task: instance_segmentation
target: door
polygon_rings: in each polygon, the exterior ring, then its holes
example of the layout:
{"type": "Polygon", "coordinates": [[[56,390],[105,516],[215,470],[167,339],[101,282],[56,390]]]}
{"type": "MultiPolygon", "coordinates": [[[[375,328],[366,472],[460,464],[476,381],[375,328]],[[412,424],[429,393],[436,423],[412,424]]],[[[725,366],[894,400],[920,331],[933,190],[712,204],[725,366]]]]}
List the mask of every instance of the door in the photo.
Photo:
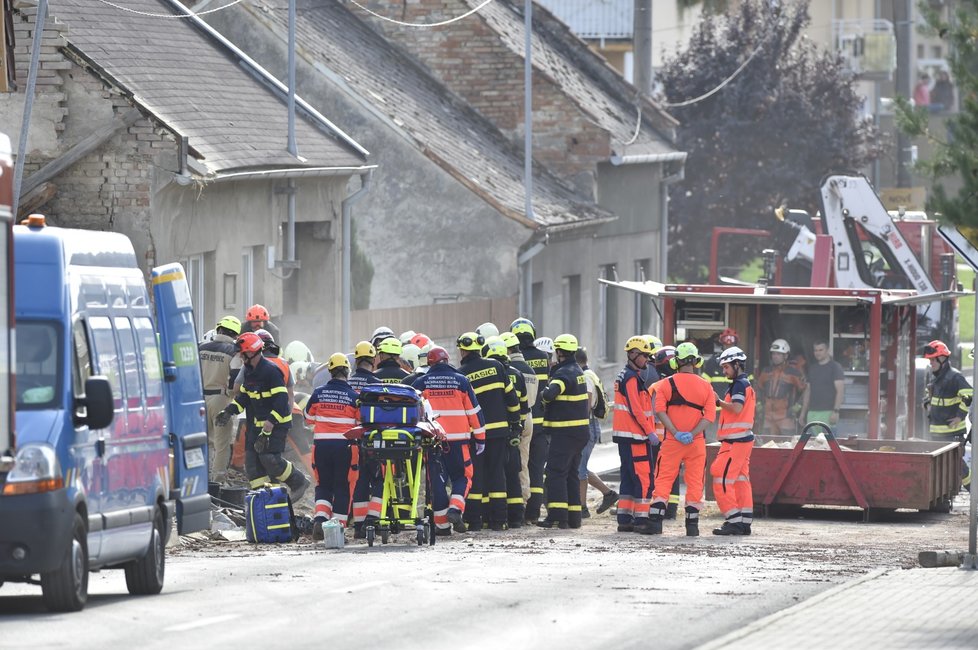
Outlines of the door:
{"type": "Polygon", "coordinates": [[[198,357],[197,340],[190,289],[181,264],[174,263],[152,269],[152,281],[159,333],[160,355],[163,371],[167,424],[173,460],[170,499],[175,500],[178,532],[184,534],[209,528],[210,498],[208,491],[207,437],[204,399],[198,357]]]}

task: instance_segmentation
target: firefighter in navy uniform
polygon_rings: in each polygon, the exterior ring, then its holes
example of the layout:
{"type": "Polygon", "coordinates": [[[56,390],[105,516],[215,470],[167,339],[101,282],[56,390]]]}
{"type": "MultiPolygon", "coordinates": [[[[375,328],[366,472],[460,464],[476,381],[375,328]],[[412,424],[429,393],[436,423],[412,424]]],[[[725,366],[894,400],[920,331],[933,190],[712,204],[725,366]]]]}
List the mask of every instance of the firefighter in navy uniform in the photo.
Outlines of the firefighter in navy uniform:
{"type": "Polygon", "coordinates": [[[523,356],[525,362],[536,374],[539,388],[535,402],[531,406],[533,430],[528,452],[527,465],[528,478],[530,487],[524,515],[527,522],[535,523],[540,518],[544,495],[544,469],[548,453],[549,441],[548,434],[543,425],[544,417],[540,394],[550,377],[550,365],[548,355],[534,346],[536,331],[532,322],[525,318],[518,318],[512,322],[510,330],[519,339],[519,349],[523,356]]]}
{"type": "Polygon", "coordinates": [[[581,528],[582,514],[578,473],[582,452],[589,438],[590,408],[587,390],[587,380],[574,355],[579,346],[576,337],[570,334],[561,334],[553,340],[558,363],[554,366],[548,385],[541,391],[540,396],[545,409],[544,427],[551,437],[545,470],[546,474],[547,518],[536,523],[544,528],[581,528]]]}
{"type": "Polygon", "coordinates": [[[525,506],[519,476],[521,468],[520,445],[525,419],[529,417],[530,410],[528,403],[526,382],[521,371],[510,364],[506,343],[500,336],[492,336],[486,341],[486,357],[500,362],[506,370],[511,385],[518,396],[520,421],[518,426],[511,429],[508,439],[509,448],[506,455],[505,471],[507,498],[507,507],[508,527],[513,528],[521,528],[524,522],[525,506]]]}
{"type": "MultiPolygon", "coordinates": [[[[970,406],[973,400],[973,388],[961,372],[950,365],[950,350],[946,344],[939,340],[934,340],[924,346],[924,357],[929,361],[932,374],[928,381],[924,403],[928,418],[930,439],[945,442],[954,441],[964,446],[966,440],[970,406]]],[[[970,484],[970,468],[964,463],[961,472],[962,484],[970,484]]]]}
{"type": "Polygon", "coordinates": [[[402,352],[403,348],[399,340],[392,336],[384,339],[376,346],[378,363],[374,373],[381,383],[402,383],[409,373],[402,368],[399,358],[402,352]]]}
{"type": "Polygon", "coordinates": [[[373,371],[374,363],[377,352],[373,345],[367,341],[361,341],[355,345],[354,356],[355,368],[349,380],[349,385],[358,392],[366,385],[371,384],[381,383],[380,380],[373,371]]]}
{"type": "Polygon", "coordinates": [[[249,425],[246,436],[245,472],[251,488],[260,487],[274,479],[285,483],[289,488],[293,501],[299,501],[311,483],[303,472],[282,457],[292,417],[285,380],[278,367],[262,356],[263,342],[256,333],[246,331],[236,339],[235,345],[244,363],[244,377],[238,393],[216,419],[219,425],[228,422],[233,414],[247,411],[249,425]]]}
{"type": "Polygon", "coordinates": [[[486,340],[474,332],[465,332],[457,340],[461,361],[459,370],[469,381],[475,394],[485,421],[486,440],[483,454],[477,453],[474,464],[474,482],[467,500],[465,519],[470,531],[481,530],[485,519],[493,531],[504,531],[508,525],[506,480],[505,469],[511,431],[520,426],[519,399],[502,364],[494,360],[483,358],[481,352],[486,340]]]}

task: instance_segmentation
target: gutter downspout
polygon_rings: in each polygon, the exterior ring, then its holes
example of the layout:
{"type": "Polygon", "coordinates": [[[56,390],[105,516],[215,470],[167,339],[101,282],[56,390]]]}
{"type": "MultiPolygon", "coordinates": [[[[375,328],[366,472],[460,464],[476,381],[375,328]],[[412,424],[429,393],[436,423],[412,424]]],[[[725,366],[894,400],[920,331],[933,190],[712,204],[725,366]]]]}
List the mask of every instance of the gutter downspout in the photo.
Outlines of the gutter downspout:
{"type": "Polygon", "coordinates": [[[361,187],[342,201],[342,263],[341,280],[342,286],[341,349],[346,350],[350,349],[351,311],[351,296],[352,288],[351,284],[352,218],[352,208],[355,203],[360,200],[370,187],[372,181],[373,169],[368,169],[365,174],[361,174],[361,187]]]}

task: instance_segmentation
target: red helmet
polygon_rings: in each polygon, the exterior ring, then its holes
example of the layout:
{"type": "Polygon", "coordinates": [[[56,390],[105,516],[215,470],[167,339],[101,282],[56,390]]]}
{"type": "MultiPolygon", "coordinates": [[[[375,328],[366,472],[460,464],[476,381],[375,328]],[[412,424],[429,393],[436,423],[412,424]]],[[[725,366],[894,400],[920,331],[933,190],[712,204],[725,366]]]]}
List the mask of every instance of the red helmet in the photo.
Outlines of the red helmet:
{"type": "Polygon", "coordinates": [[[252,332],[245,332],[237,337],[235,341],[235,345],[238,351],[245,353],[259,353],[263,349],[264,344],[261,338],[256,334],[252,332]]]}
{"type": "Polygon", "coordinates": [[[931,359],[941,356],[950,357],[951,353],[949,349],[945,343],[939,340],[933,340],[924,346],[924,358],[931,359]]]}
{"type": "Polygon", "coordinates": [[[726,328],[718,335],[718,341],[725,346],[734,346],[739,340],[739,335],[733,328],[726,328]]]}
{"type": "Polygon", "coordinates": [[[445,348],[438,346],[434,346],[427,354],[427,363],[430,367],[442,362],[448,362],[450,358],[448,353],[445,348]]]}
{"type": "Polygon", "coordinates": [[[422,333],[418,333],[410,339],[410,343],[419,347],[423,349],[427,345],[431,344],[431,339],[422,333]]]}
{"type": "Polygon", "coordinates": [[[259,304],[255,304],[247,310],[245,318],[246,321],[259,321],[266,322],[270,320],[269,312],[265,307],[259,304]]]}

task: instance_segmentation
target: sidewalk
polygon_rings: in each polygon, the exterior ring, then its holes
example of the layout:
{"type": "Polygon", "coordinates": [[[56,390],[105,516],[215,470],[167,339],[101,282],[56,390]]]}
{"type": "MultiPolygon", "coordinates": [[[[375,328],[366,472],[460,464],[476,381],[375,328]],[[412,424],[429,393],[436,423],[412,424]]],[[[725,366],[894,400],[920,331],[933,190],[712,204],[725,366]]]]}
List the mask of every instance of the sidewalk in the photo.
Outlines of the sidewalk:
{"type": "Polygon", "coordinates": [[[978,648],[978,620],[975,616],[975,600],[978,595],[978,571],[949,568],[929,569],[888,569],[876,571],[830,589],[808,600],[761,619],[705,645],[699,646],[698,650],[712,650],[722,648],[791,648],[795,650],[810,648],[839,650],[846,648],[928,649],[937,648],[978,648]]]}

